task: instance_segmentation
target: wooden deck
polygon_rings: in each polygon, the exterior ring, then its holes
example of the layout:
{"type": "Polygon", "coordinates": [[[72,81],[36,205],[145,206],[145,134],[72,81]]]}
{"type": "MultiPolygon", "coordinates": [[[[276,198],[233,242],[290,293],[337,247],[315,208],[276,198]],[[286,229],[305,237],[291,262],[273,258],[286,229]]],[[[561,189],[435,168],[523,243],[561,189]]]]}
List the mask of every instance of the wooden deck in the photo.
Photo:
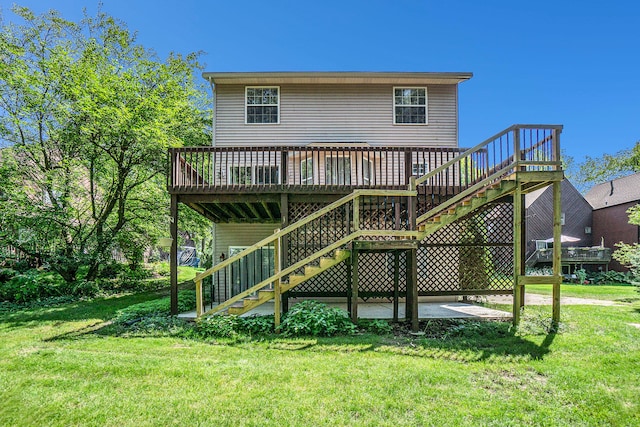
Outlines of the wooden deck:
{"type": "MultiPolygon", "coordinates": [[[[523,232],[523,194],[553,183],[553,221],[554,239],[558,244],[553,253],[554,275],[535,280],[553,286],[553,322],[559,322],[560,250],[560,183],[563,179],[559,143],[562,127],[557,125],[513,125],[466,151],[451,148],[330,146],[237,148],[231,147],[203,147],[170,150],[171,169],[168,186],[172,202],[172,260],[177,250],[177,203],[184,203],[216,222],[243,221],[280,221],[282,229],[195,277],[198,316],[210,315],[229,310],[237,304],[253,309],[252,295],[263,293],[260,305],[274,299],[277,324],[281,313],[280,300],[286,309],[289,290],[313,281],[318,272],[344,270],[351,298],[357,301],[359,289],[358,257],[328,266],[332,258],[353,247],[375,252],[388,251],[388,244],[360,243],[364,241],[393,241],[412,240],[418,242],[497,204],[513,203],[513,255],[491,261],[513,260],[514,324],[519,320],[523,284],[532,282],[524,271],[523,232]],[[257,250],[274,250],[275,268],[270,277],[256,277],[231,294],[217,292],[216,286],[226,286],[223,277],[227,267],[234,265],[240,268],[257,250]],[[305,250],[288,259],[278,254],[289,254],[297,242],[303,242],[305,250]],[[294,199],[299,212],[293,218],[288,214],[294,199]]],[[[406,317],[411,319],[413,330],[418,328],[418,273],[417,250],[412,243],[409,248],[390,248],[405,252],[406,284],[402,295],[394,291],[394,299],[406,298],[406,317]]],[[[479,222],[469,223],[452,233],[460,237],[449,245],[455,247],[468,238],[483,246],[482,230],[486,222],[480,217],[479,222]]],[[[488,291],[483,276],[467,282],[476,271],[468,268],[456,280],[456,289],[467,294],[488,291]]],[[[172,264],[172,313],[177,311],[177,270],[172,264]]],[[[469,254],[451,257],[466,266],[485,259],[471,260],[469,254]]],[[[385,261],[382,268],[399,272],[400,266],[397,258],[393,266],[385,261]]],[[[352,318],[357,319],[356,310],[352,310],[352,318]]],[[[491,292],[503,293],[503,288],[491,292]]]]}

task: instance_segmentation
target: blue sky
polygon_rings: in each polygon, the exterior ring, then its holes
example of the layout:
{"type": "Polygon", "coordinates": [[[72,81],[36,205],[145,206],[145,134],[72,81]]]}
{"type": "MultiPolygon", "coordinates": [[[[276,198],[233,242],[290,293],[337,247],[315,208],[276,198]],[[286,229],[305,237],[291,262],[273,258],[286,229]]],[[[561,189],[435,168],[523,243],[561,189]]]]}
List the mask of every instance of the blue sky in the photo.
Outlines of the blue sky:
{"type": "MultiPolygon", "coordinates": [[[[460,146],[471,146],[514,123],[558,123],[565,125],[562,147],[579,161],[586,155],[594,157],[628,148],[640,139],[640,66],[640,2],[632,1],[507,1],[414,1],[402,0],[376,1],[324,0],[320,2],[267,0],[257,1],[205,1],[185,0],[175,1],[105,0],[103,9],[138,32],[139,41],[164,57],[171,51],[181,52],[204,51],[203,61],[207,71],[472,71],[475,77],[460,85],[460,146]]],[[[93,15],[98,2],[73,0],[40,1],[26,0],[17,3],[41,12],[49,8],[56,8],[68,19],[80,19],[83,6],[93,15]]],[[[11,20],[10,1],[0,0],[5,20],[11,20]]]]}

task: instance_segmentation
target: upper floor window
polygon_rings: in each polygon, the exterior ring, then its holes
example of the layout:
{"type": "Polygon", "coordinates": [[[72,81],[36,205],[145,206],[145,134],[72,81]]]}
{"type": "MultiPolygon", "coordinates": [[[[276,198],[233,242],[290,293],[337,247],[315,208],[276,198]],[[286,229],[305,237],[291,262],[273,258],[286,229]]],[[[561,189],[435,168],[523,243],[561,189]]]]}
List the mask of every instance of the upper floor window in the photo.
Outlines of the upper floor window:
{"type": "Polygon", "coordinates": [[[279,124],[279,87],[245,87],[246,117],[246,124],[279,124]]]}
{"type": "Polygon", "coordinates": [[[427,91],[426,87],[403,88],[398,87],[394,87],[394,124],[427,124],[427,91]]]}

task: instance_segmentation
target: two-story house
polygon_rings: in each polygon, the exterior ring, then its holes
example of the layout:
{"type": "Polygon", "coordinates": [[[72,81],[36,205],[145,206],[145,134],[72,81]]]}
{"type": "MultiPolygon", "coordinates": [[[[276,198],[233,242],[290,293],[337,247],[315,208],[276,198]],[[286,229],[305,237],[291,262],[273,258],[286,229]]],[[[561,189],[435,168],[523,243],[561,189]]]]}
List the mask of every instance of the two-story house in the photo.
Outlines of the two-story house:
{"type": "MultiPolygon", "coordinates": [[[[277,323],[281,308],[286,310],[290,297],[333,297],[346,298],[355,321],[358,302],[380,297],[394,301],[395,315],[401,299],[406,305],[406,315],[417,328],[417,298],[434,295],[512,294],[524,272],[521,224],[523,194],[562,179],[558,150],[561,125],[515,125],[499,133],[469,149],[458,148],[458,86],[472,77],[472,73],[344,72],[303,72],[203,73],[214,89],[214,118],[212,147],[170,149],[169,191],[172,197],[173,241],[176,247],[177,203],[184,203],[215,223],[215,266],[197,277],[198,315],[226,312],[241,314],[264,302],[274,300],[277,323]]],[[[177,301],[175,262],[172,255],[173,302],[177,301]]],[[[559,274],[546,282],[558,283],[559,274]]]]}

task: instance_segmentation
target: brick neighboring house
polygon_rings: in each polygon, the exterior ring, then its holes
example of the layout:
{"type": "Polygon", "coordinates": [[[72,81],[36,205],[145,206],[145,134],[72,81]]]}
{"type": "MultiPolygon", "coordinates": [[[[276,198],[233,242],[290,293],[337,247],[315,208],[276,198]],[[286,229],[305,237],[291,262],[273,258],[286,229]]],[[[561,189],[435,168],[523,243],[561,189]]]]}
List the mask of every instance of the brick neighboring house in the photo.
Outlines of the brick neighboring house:
{"type": "MultiPolygon", "coordinates": [[[[595,186],[588,191],[585,197],[593,209],[593,243],[599,243],[604,237],[604,246],[616,250],[615,244],[619,242],[631,244],[640,242],[640,226],[629,224],[629,217],[627,210],[640,202],[640,172],[625,177],[612,180],[595,186]]],[[[628,269],[613,259],[609,265],[610,269],[618,271],[628,271],[628,269]]]]}

